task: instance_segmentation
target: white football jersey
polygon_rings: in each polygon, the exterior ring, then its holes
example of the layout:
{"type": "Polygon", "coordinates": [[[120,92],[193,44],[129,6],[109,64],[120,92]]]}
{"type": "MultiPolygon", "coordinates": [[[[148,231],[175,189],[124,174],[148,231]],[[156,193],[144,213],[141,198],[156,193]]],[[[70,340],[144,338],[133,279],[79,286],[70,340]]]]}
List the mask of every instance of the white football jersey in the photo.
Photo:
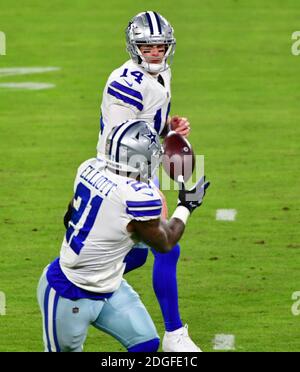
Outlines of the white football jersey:
{"type": "Polygon", "coordinates": [[[153,76],[131,60],[129,60],[111,73],[104,89],[101,108],[100,131],[97,148],[98,154],[104,154],[105,150],[105,141],[112,129],[114,127],[129,119],[140,119],[149,122],[155,129],[159,135],[163,130],[170,110],[171,94],[170,88],[171,72],[170,68],[163,72],[157,77],[153,76]],[[121,114],[116,115],[113,108],[117,106],[129,108],[122,118],[122,111],[121,114]]]}
{"type": "Polygon", "coordinates": [[[124,259],[134,244],[127,230],[127,225],[132,219],[142,221],[160,218],[162,206],[161,198],[154,184],[146,184],[133,179],[117,175],[104,168],[103,164],[95,159],[89,159],[79,167],[75,181],[73,205],[76,211],[72,216],[60,251],[60,266],[67,279],[78,287],[88,291],[99,293],[110,293],[119,288],[125,267],[124,259]]]}

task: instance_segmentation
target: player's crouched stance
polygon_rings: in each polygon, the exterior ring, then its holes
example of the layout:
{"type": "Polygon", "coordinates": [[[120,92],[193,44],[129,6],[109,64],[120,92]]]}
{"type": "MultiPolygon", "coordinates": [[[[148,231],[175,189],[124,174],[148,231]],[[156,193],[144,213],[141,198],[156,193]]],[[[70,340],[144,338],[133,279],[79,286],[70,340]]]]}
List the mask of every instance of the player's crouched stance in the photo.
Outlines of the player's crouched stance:
{"type": "Polygon", "coordinates": [[[122,277],[124,273],[139,266],[139,260],[134,261],[134,254],[139,252],[132,249],[134,242],[143,241],[162,253],[170,251],[182,236],[188,217],[193,210],[201,205],[208,184],[202,178],[192,191],[186,191],[183,187],[179,194],[179,205],[169,223],[161,221],[162,202],[161,197],[151,179],[160,162],[161,146],[156,132],[144,121],[133,120],[126,122],[112,130],[106,142],[106,163],[93,159],[87,160],[79,167],[74,186],[74,196],[65,219],[67,229],[61,248],[60,257],[53,261],[43,272],[38,287],[38,299],[43,318],[43,338],[46,351],[81,351],[90,325],[109,334],[118,340],[130,352],[156,352],[159,346],[159,337],[151,318],[136,292],[122,277]]]}

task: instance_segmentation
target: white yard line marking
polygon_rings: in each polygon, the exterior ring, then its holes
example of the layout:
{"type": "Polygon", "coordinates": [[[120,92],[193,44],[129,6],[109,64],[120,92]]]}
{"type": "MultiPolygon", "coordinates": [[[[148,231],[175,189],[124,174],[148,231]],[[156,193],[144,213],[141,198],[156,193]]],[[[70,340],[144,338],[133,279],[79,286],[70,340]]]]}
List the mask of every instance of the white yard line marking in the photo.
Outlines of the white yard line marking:
{"type": "Polygon", "coordinates": [[[41,83],[30,82],[18,83],[12,82],[10,83],[0,83],[0,90],[1,88],[14,89],[33,90],[41,90],[53,88],[55,87],[55,84],[41,83]]]}
{"type": "Polygon", "coordinates": [[[216,220],[221,221],[235,221],[237,213],[238,212],[234,209],[218,209],[216,212],[216,220]]]}
{"type": "Polygon", "coordinates": [[[6,297],[4,292],[0,292],[0,316],[6,315],[6,297]]]}
{"type": "Polygon", "coordinates": [[[14,67],[12,68],[0,68],[0,77],[9,76],[24,75],[28,74],[45,73],[53,71],[57,71],[60,70],[60,67],[14,67]]]}
{"type": "Polygon", "coordinates": [[[216,334],[214,339],[213,342],[214,346],[213,347],[214,350],[235,350],[235,337],[234,335],[226,334],[216,334]]]}
{"type": "Polygon", "coordinates": [[[0,31],[0,55],[4,56],[5,54],[6,56],[6,36],[4,32],[0,31]]]}
{"type": "MultiPolygon", "coordinates": [[[[60,67],[14,67],[12,68],[0,68],[0,78],[2,77],[11,76],[31,74],[38,74],[61,70],[60,67]]],[[[53,88],[55,87],[55,84],[46,83],[32,82],[22,82],[18,83],[14,82],[9,82],[5,83],[1,83],[0,88],[9,89],[37,90],[41,90],[53,88]]]]}

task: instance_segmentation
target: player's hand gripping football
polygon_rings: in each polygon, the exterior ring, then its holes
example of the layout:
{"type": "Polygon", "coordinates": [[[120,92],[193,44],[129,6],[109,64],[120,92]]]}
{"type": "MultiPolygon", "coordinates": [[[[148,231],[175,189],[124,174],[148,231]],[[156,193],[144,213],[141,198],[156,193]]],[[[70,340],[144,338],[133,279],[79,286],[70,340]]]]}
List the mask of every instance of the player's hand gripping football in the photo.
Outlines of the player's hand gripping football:
{"type": "Polygon", "coordinates": [[[170,122],[171,130],[173,130],[184,137],[188,137],[189,134],[191,129],[190,126],[190,124],[187,118],[184,117],[174,116],[172,118],[171,116],[170,122]]]}
{"type": "Polygon", "coordinates": [[[210,182],[206,181],[206,177],[205,176],[201,177],[198,181],[190,190],[186,190],[183,178],[183,176],[179,176],[178,179],[179,189],[178,202],[178,206],[182,206],[186,207],[189,211],[191,213],[202,204],[206,191],[210,184],[210,182]]]}

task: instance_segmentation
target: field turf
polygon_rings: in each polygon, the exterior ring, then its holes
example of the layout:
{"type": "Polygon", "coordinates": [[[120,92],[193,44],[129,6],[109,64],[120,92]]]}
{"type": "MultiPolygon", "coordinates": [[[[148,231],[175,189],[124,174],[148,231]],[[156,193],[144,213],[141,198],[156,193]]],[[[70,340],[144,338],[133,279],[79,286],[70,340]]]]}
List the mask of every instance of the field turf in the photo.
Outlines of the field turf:
{"type": "MultiPolygon", "coordinates": [[[[189,117],[192,126],[191,141],[197,154],[205,154],[205,171],[211,183],[204,205],[191,217],[182,242],[182,250],[178,273],[181,315],[188,324],[191,337],[206,351],[213,351],[212,340],[216,334],[235,334],[236,351],[300,351],[299,318],[291,313],[293,291],[300,291],[300,171],[300,89],[300,58],[291,54],[292,33],[300,29],[300,5],[298,0],[228,0],[130,1],[112,0],[108,2],[55,0],[50,2],[3,0],[0,11],[0,30],[5,32],[7,41],[6,56],[0,56],[0,69],[12,67],[61,67],[59,71],[38,74],[0,77],[0,83],[42,82],[56,84],[53,89],[36,91],[0,88],[0,291],[5,293],[7,305],[6,315],[0,315],[0,351],[43,351],[41,318],[36,299],[36,287],[42,268],[58,255],[64,231],[62,217],[71,195],[75,172],[80,162],[95,155],[99,124],[99,107],[104,84],[109,73],[127,59],[124,40],[124,29],[129,19],[139,11],[153,9],[164,15],[174,25],[177,44],[173,67],[172,113],[189,117]],[[238,214],[235,222],[215,221],[216,209],[236,209],[238,214]]],[[[150,253],[146,265],[126,277],[140,294],[162,337],[164,330],[161,314],[152,289],[151,276],[153,258],[150,253]]],[[[91,328],[84,349],[88,351],[118,351],[125,350],[112,338],[91,328]]],[[[167,192],[170,211],[175,208],[176,191],[167,192]]]]}

